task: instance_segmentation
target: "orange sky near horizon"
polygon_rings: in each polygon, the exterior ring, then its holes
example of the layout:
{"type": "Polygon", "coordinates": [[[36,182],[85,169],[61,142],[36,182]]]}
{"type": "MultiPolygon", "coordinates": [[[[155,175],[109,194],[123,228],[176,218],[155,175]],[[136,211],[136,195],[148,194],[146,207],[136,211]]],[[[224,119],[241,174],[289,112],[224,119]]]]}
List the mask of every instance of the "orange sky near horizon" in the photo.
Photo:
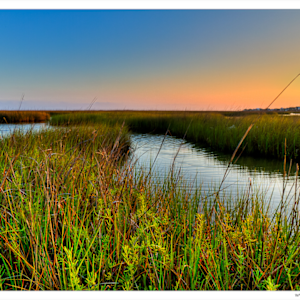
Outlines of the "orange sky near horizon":
{"type": "MultiPolygon", "coordinates": [[[[58,11],[0,11],[0,34],[2,39],[0,53],[0,109],[17,107],[23,93],[25,96],[22,108],[47,108],[51,109],[88,107],[93,98],[98,98],[93,109],[220,110],[237,110],[259,108],[266,108],[282,90],[300,71],[300,10],[170,10],[136,11],[132,10],[58,11]]],[[[298,78],[270,108],[300,106],[300,78],[298,78]]]]}

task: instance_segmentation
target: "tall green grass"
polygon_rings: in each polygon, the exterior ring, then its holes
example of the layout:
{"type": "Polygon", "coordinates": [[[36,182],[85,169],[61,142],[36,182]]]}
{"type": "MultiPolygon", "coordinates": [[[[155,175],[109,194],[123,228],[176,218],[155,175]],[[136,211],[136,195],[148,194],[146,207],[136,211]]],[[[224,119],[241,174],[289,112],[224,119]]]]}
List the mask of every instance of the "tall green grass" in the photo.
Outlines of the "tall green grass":
{"type": "Polygon", "coordinates": [[[49,120],[50,118],[50,114],[46,112],[38,111],[0,111],[0,123],[25,123],[44,122],[49,120]]]}
{"type": "Polygon", "coordinates": [[[127,153],[126,130],[116,127],[82,126],[84,127],[66,127],[29,133],[16,132],[0,141],[0,170],[2,177],[0,184],[0,288],[4,290],[267,290],[299,290],[300,271],[299,266],[300,243],[298,205],[297,198],[291,214],[284,214],[284,201],[276,213],[268,211],[268,206],[261,196],[246,193],[239,198],[231,199],[226,196],[206,195],[198,191],[192,194],[188,188],[178,186],[173,173],[162,183],[154,185],[151,175],[135,172],[132,164],[120,160],[121,156],[127,153]]]}
{"type": "Polygon", "coordinates": [[[173,135],[181,138],[185,136],[186,140],[196,143],[204,144],[216,150],[232,153],[247,129],[254,121],[256,123],[249,133],[241,148],[246,154],[261,156],[272,157],[283,159],[285,152],[288,158],[298,159],[300,152],[300,118],[296,117],[284,117],[276,114],[262,115],[258,119],[257,115],[248,115],[240,117],[227,117],[222,114],[210,113],[183,112],[179,113],[161,112],[103,112],[99,113],[79,113],[64,115],[57,115],[52,117],[51,124],[56,125],[87,124],[112,124],[125,122],[131,131],[147,133],[149,132],[160,133],[164,133],[168,130],[173,135]]]}

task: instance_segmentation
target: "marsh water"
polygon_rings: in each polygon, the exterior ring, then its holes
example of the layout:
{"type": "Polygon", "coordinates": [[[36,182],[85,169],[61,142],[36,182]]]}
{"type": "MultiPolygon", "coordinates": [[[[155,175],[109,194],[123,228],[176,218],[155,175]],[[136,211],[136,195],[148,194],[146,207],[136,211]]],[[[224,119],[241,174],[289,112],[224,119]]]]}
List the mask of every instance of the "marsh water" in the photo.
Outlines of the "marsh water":
{"type": "Polygon", "coordinates": [[[38,130],[47,126],[45,123],[37,123],[33,124],[0,124],[0,135],[1,137],[8,134],[12,133],[15,130],[21,130],[25,132],[32,129],[33,130],[38,130]]]}
{"type": "MultiPolygon", "coordinates": [[[[136,170],[142,169],[149,172],[151,167],[152,176],[155,179],[162,179],[166,177],[172,168],[182,178],[182,182],[194,190],[199,189],[208,194],[213,192],[218,189],[226,171],[230,159],[230,155],[216,152],[204,147],[187,142],[182,139],[169,136],[146,134],[131,134],[132,159],[136,162],[136,170]]],[[[257,193],[263,194],[266,199],[272,197],[272,202],[275,206],[280,202],[282,195],[284,178],[283,173],[283,161],[274,159],[260,158],[256,158],[242,155],[237,162],[230,167],[228,174],[222,185],[222,193],[228,193],[232,195],[239,195],[246,192],[257,193]]],[[[17,128],[24,131],[31,130],[38,130],[48,125],[42,123],[38,124],[0,124],[0,135],[3,136],[12,132],[17,128]]],[[[292,200],[295,194],[295,167],[292,167],[289,178],[285,177],[286,186],[285,191],[285,197],[289,196],[292,200]]],[[[300,192],[297,186],[297,194],[300,192]]]]}
{"type": "MultiPolygon", "coordinates": [[[[193,189],[200,189],[208,195],[218,189],[222,181],[230,160],[231,156],[223,153],[219,153],[203,147],[190,143],[178,138],[168,136],[145,134],[132,134],[132,146],[134,149],[134,157],[137,162],[137,168],[149,171],[150,169],[155,178],[165,178],[172,167],[181,177],[184,182],[193,189]]],[[[291,168],[290,177],[283,176],[283,161],[273,159],[249,157],[244,155],[240,157],[236,163],[232,164],[222,185],[222,193],[227,193],[233,195],[241,195],[246,192],[263,195],[267,201],[272,195],[272,203],[275,208],[282,198],[283,183],[286,183],[284,197],[292,200],[295,195],[295,167],[291,168]]],[[[300,192],[297,187],[297,194],[300,192]]]]}

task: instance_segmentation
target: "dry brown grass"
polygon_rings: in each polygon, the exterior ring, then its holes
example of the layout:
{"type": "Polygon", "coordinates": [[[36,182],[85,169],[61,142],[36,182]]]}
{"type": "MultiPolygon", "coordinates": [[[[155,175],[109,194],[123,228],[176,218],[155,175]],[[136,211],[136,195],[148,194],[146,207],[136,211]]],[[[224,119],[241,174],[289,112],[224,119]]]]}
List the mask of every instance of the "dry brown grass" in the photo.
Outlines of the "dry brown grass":
{"type": "Polygon", "coordinates": [[[0,111],[0,123],[35,123],[48,121],[50,119],[50,115],[48,112],[40,111],[0,111]]]}

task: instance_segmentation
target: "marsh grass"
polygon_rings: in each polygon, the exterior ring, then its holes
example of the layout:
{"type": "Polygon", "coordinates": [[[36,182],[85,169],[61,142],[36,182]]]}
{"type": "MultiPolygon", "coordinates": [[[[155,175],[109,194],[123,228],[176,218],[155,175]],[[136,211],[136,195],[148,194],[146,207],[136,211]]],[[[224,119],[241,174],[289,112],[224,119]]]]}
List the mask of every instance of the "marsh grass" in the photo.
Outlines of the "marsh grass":
{"type": "Polygon", "coordinates": [[[135,132],[148,133],[165,133],[168,129],[170,134],[181,138],[184,136],[187,141],[208,146],[212,149],[229,153],[233,152],[246,131],[253,122],[255,123],[241,147],[244,153],[254,156],[274,157],[282,160],[285,153],[290,160],[290,158],[298,160],[300,148],[300,133],[298,129],[300,125],[300,118],[296,117],[290,118],[285,118],[276,114],[261,115],[258,119],[256,115],[249,115],[237,117],[227,117],[222,114],[210,113],[183,112],[179,113],[161,112],[127,112],[78,113],[53,116],[50,122],[54,125],[91,124],[113,124],[125,122],[129,129],[135,132]],[[284,147],[286,139],[286,149],[284,147]]]}
{"type": "MultiPolygon", "coordinates": [[[[0,218],[0,288],[4,290],[199,290],[299,290],[299,258],[300,244],[298,205],[298,195],[296,195],[294,209],[288,215],[280,208],[274,213],[269,211],[265,201],[261,196],[246,192],[238,198],[232,199],[220,194],[215,202],[215,195],[205,195],[199,191],[192,193],[179,182],[173,170],[161,184],[153,184],[153,178],[148,173],[134,171],[134,165],[119,158],[129,152],[126,128],[116,125],[114,129],[109,126],[64,127],[24,133],[17,132],[1,140],[0,170],[2,177],[0,184],[1,211],[0,218]]],[[[281,206],[286,205],[283,198],[281,206]]]]}
{"type": "Polygon", "coordinates": [[[35,123],[48,121],[50,118],[50,114],[46,112],[40,111],[0,111],[0,123],[35,123]]]}

